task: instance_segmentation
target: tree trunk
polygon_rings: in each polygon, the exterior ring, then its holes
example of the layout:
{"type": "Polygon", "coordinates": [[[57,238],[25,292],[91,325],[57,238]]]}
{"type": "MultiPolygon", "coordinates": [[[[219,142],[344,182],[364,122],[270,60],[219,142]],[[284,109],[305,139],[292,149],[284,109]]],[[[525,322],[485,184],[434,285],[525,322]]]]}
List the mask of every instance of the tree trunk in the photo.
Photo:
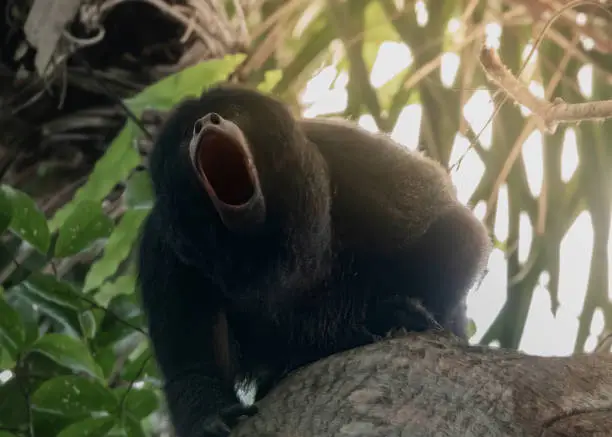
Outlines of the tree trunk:
{"type": "Polygon", "coordinates": [[[290,375],[259,403],[259,414],[238,424],[231,437],[311,437],[352,436],[357,437],[408,436],[412,437],[451,436],[491,437],[496,436],[612,436],[612,355],[578,355],[570,357],[535,357],[511,351],[472,346],[440,333],[405,335],[333,356],[296,371],[290,375]]]}

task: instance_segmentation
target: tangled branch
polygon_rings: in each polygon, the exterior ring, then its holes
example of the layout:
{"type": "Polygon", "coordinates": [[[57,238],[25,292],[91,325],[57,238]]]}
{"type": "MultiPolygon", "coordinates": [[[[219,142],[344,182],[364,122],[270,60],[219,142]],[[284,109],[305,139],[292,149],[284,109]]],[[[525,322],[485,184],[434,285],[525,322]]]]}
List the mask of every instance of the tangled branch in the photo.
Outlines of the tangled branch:
{"type": "Polygon", "coordinates": [[[601,120],[612,117],[612,100],[607,100],[583,103],[567,103],[558,97],[552,102],[539,98],[532,94],[524,84],[518,80],[502,62],[496,52],[492,49],[483,47],[480,56],[480,62],[489,80],[504,90],[510,97],[530,110],[535,118],[538,128],[549,133],[554,133],[559,123],[565,123],[589,120],[601,120]]]}

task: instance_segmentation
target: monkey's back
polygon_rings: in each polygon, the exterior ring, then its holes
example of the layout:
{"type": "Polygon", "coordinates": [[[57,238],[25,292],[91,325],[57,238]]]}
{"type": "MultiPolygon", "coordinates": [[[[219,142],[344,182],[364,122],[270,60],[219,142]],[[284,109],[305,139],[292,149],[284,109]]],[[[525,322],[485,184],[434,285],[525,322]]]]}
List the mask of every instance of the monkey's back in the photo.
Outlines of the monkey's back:
{"type": "MultiPolygon", "coordinates": [[[[346,122],[323,120],[303,120],[300,125],[308,139],[317,146],[327,163],[330,177],[332,200],[331,212],[336,249],[345,271],[342,277],[350,282],[343,287],[370,298],[369,308],[378,306],[377,302],[393,296],[401,295],[420,301],[441,325],[461,336],[465,335],[466,320],[464,298],[479,273],[484,269],[490,245],[486,229],[467,207],[458,201],[450,176],[440,164],[395,142],[386,135],[371,133],[362,128],[346,122]]],[[[410,316],[402,325],[408,330],[423,329],[422,320],[410,316]]],[[[379,321],[384,327],[389,315],[383,310],[379,321]]]]}
{"type": "Polygon", "coordinates": [[[401,245],[422,235],[433,221],[449,206],[456,204],[455,190],[448,174],[438,163],[395,142],[386,135],[371,133],[360,127],[344,121],[303,119],[301,126],[309,140],[316,145],[328,164],[333,194],[332,209],[335,224],[342,227],[335,230],[356,244],[364,243],[368,250],[387,249],[396,245],[401,245]],[[376,231],[376,238],[363,238],[376,231]],[[364,205],[370,206],[367,210],[362,209],[364,205]]]}

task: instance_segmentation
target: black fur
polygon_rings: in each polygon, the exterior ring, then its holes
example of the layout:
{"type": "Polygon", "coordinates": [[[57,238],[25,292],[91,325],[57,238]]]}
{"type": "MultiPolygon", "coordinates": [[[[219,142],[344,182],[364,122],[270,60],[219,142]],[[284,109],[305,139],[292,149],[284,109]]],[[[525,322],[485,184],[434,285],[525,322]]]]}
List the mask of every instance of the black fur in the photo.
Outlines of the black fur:
{"type": "Polygon", "coordinates": [[[449,177],[439,165],[398,145],[383,135],[373,135],[351,124],[316,120],[295,120],[283,103],[252,90],[227,85],[210,89],[199,99],[187,100],[178,106],[162,128],[150,158],[150,169],[157,198],[154,207],[144,226],[140,252],[141,291],[155,353],[166,382],[165,390],[173,422],[180,437],[226,435],[229,429],[219,413],[228,408],[236,413],[235,378],[268,375],[264,388],[290,370],[328,355],[372,341],[399,323],[407,330],[423,330],[431,327],[418,312],[410,313],[410,306],[400,307],[409,298],[418,299],[439,324],[461,336],[466,336],[465,295],[487,260],[489,243],[485,228],[457,201],[449,177]],[[214,112],[240,127],[252,153],[265,203],[265,220],[247,233],[225,226],[190,162],[188,148],[197,119],[214,112]]]}

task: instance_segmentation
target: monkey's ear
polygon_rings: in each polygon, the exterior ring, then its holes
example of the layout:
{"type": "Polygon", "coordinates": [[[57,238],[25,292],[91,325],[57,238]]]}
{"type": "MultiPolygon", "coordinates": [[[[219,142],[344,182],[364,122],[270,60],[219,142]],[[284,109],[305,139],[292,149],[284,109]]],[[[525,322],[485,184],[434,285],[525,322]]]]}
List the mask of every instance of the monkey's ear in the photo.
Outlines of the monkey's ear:
{"type": "Polygon", "coordinates": [[[193,130],[193,135],[189,150],[192,163],[197,174],[221,219],[228,229],[234,231],[249,230],[261,223],[265,218],[265,201],[262,193],[260,181],[251,150],[240,128],[234,122],[224,119],[216,113],[209,113],[195,122],[193,130]]]}

